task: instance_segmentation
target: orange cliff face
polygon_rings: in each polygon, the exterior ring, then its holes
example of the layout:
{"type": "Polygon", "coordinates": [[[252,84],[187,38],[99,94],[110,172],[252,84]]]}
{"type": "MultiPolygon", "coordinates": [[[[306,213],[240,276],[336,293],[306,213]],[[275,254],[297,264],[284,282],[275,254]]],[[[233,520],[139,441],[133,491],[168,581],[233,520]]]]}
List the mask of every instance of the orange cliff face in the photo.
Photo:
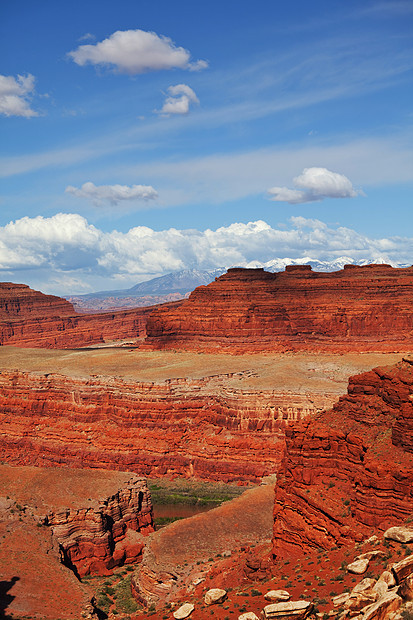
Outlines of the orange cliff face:
{"type": "Polygon", "coordinates": [[[305,394],[255,389],[244,390],[225,386],[225,375],[194,379],[172,379],[157,383],[124,381],[113,377],[80,379],[54,374],[44,374],[2,370],[0,374],[0,459],[12,464],[45,466],[64,465],[72,467],[117,469],[155,476],[170,474],[226,481],[260,481],[262,477],[277,471],[283,455],[285,425],[315,413],[332,402],[332,395],[314,394],[311,399],[305,394]]]}
{"type": "Polygon", "coordinates": [[[0,322],[7,321],[11,319],[27,319],[44,318],[52,316],[68,316],[76,314],[72,304],[64,299],[51,295],[46,295],[38,291],[34,291],[26,285],[7,282],[0,282],[0,322]]]}
{"type": "Polygon", "coordinates": [[[234,353],[263,350],[268,351],[405,351],[413,341],[413,267],[397,269],[387,265],[370,265],[363,267],[348,265],[343,270],[332,273],[313,272],[310,266],[290,266],[282,273],[270,273],[260,269],[233,268],[210,285],[197,288],[179,307],[155,309],[148,318],[146,343],[154,348],[182,348],[200,350],[227,350],[234,353]]]}
{"type": "Polygon", "coordinates": [[[401,522],[412,515],[413,497],[413,360],[405,359],[394,366],[378,368],[350,378],[348,392],[333,408],[301,426],[286,430],[286,455],[277,484],[274,515],[273,554],[278,558],[290,553],[301,553],[304,548],[328,548],[368,537],[376,527],[381,530],[401,522]]]}
{"type": "Polygon", "coordinates": [[[140,561],[145,544],[144,536],[154,531],[151,499],[145,478],[131,477],[127,485],[97,505],[80,508],[69,508],[62,510],[50,510],[40,524],[51,527],[52,534],[59,546],[61,562],[73,570],[81,577],[91,574],[106,574],[115,567],[140,561]]]}
{"type": "Polygon", "coordinates": [[[0,345],[8,345],[21,347],[74,348],[115,340],[144,338],[146,331],[146,321],[153,307],[149,307],[95,314],[77,314],[71,303],[61,298],[35,291],[23,284],[0,283],[0,345]]]}

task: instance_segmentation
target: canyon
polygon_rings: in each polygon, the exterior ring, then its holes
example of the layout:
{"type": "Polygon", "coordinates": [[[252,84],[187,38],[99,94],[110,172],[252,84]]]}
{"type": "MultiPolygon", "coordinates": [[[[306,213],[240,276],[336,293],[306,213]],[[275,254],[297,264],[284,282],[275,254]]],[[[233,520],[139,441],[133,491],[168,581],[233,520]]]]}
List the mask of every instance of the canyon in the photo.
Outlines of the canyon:
{"type": "MultiPolygon", "coordinates": [[[[10,591],[7,610],[14,617],[46,617],[51,619],[61,617],[79,619],[82,611],[92,607],[93,591],[81,579],[90,573],[111,574],[115,567],[135,563],[141,556],[147,535],[153,531],[152,507],[145,479],[130,473],[78,470],[71,468],[40,468],[29,466],[18,467],[0,464],[0,532],[2,539],[0,558],[2,585],[8,584],[10,591]]],[[[0,615],[4,609],[0,599],[0,615]]]]}
{"type": "MultiPolygon", "coordinates": [[[[412,296],[413,268],[395,269],[385,265],[349,266],[336,273],[313,273],[310,266],[296,266],[275,274],[258,269],[232,269],[209,285],[196,289],[187,300],[161,306],[87,315],[76,314],[70,302],[5,282],[0,289],[0,457],[3,463],[0,484],[2,515],[0,527],[7,538],[6,553],[31,561],[18,540],[27,531],[35,549],[48,548],[50,556],[82,579],[93,573],[111,577],[118,567],[140,563],[131,580],[136,600],[165,612],[182,597],[199,598],[205,587],[224,587],[224,578],[250,586],[264,579],[281,579],[307,556],[313,563],[320,552],[330,554],[332,566],[371,537],[413,518],[413,421],[412,296]],[[195,479],[245,484],[266,482],[232,502],[154,533],[150,497],[143,476],[195,479]],[[89,476],[96,489],[79,499],[55,489],[59,502],[44,490],[69,472],[89,476]],[[19,485],[27,476],[34,495],[21,501],[19,485]],[[106,485],[111,476],[121,476],[112,487],[106,485]],[[36,482],[34,471],[45,477],[41,485],[36,482]]],[[[77,609],[91,601],[83,587],[73,586],[77,609]]],[[[4,581],[11,592],[23,585],[13,581],[18,569],[4,581]]],[[[65,589],[71,579],[60,570],[65,589]]],[[[75,490],[90,489],[85,480],[75,490]]]]}
{"type": "Polygon", "coordinates": [[[369,368],[380,360],[395,360],[395,355],[335,356],[263,355],[235,356],[105,349],[92,351],[59,351],[2,347],[0,351],[0,459],[18,465],[57,466],[116,469],[154,476],[177,475],[211,480],[257,482],[278,470],[284,453],[285,428],[332,405],[345,390],[348,375],[369,368]]]}

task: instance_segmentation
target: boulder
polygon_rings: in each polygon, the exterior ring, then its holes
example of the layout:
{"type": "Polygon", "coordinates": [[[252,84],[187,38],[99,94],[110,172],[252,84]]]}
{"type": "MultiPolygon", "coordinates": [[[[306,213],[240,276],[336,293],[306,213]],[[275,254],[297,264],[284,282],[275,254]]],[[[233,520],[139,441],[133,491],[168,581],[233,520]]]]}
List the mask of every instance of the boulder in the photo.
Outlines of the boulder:
{"type": "Polygon", "coordinates": [[[279,602],[282,601],[287,601],[289,600],[291,595],[287,591],[283,590],[271,590],[264,594],[264,597],[266,600],[279,602]]]}
{"type": "Polygon", "coordinates": [[[413,573],[413,555],[411,555],[397,563],[393,564],[391,568],[394,575],[397,583],[399,584],[407,577],[413,573]]]}
{"type": "Polygon", "coordinates": [[[386,583],[389,589],[395,586],[396,585],[396,581],[394,575],[391,571],[387,570],[385,570],[380,576],[378,582],[376,583],[382,582],[386,583]]]}
{"type": "Polygon", "coordinates": [[[313,608],[312,603],[307,601],[292,601],[288,602],[284,602],[276,603],[265,606],[261,613],[262,620],[274,619],[293,620],[302,620],[310,614],[313,608]]]}
{"type": "Polygon", "coordinates": [[[376,583],[374,579],[369,578],[365,578],[358,584],[352,590],[344,604],[345,609],[351,613],[351,615],[361,610],[365,607],[375,602],[378,596],[376,592],[373,592],[373,588],[376,583]]]}
{"type": "Polygon", "coordinates": [[[403,582],[399,588],[397,593],[405,600],[409,601],[413,601],[413,575],[409,575],[403,582]]]}
{"type": "Polygon", "coordinates": [[[365,593],[369,591],[373,588],[376,583],[375,579],[369,578],[365,578],[355,586],[354,587],[351,592],[351,595],[361,593],[365,593]]]}
{"type": "Polygon", "coordinates": [[[183,620],[191,615],[195,608],[194,604],[189,603],[185,603],[179,607],[173,614],[173,617],[177,620],[183,620]]]}
{"type": "Polygon", "coordinates": [[[345,593],[335,596],[332,598],[332,602],[334,607],[341,607],[347,601],[350,596],[350,593],[346,592],[345,593]]]}
{"type": "Polygon", "coordinates": [[[391,540],[402,543],[409,543],[413,542],[413,527],[396,526],[398,527],[392,527],[387,530],[384,534],[384,539],[391,540]]]}
{"type": "Polygon", "coordinates": [[[365,573],[369,565],[369,559],[367,558],[363,558],[361,559],[357,559],[353,562],[348,565],[347,568],[348,572],[356,574],[361,574],[365,573]]]}
{"type": "Polygon", "coordinates": [[[208,590],[206,594],[205,593],[204,601],[206,605],[210,605],[220,603],[224,601],[227,595],[227,594],[226,590],[217,588],[213,588],[213,589],[208,590]]]}
{"type": "Polygon", "coordinates": [[[402,599],[398,595],[394,593],[390,593],[375,603],[363,609],[363,620],[385,620],[391,616],[389,615],[398,610],[402,603],[402,599]]]}
{"type": "Polygon", "coordinates": [[[238,616],[238,620],[259,620],[258,616],[253,612],[246,612],[238,616]]]}

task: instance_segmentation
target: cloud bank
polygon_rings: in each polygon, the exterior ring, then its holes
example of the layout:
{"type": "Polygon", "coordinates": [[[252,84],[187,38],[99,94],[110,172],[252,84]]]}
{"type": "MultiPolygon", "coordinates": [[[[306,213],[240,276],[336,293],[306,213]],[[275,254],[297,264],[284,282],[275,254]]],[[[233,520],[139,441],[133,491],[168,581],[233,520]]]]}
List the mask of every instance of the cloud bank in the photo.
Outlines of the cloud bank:
{"type": "Polygon", "coordinates": [[[190,107],[190,103],[199,104],[199,100],[194,91],[187,84],[177,84],[179,85],[169,86],[167,90],[169,94],[166,98],[162,108],[162,109],[157,112],[165,116],[174,115],[184,115],[188,114],[190,107]]]}
{"type": "Polygon", "coordinates": [[[102,41],[94,45],[90,44],[82,45],[67,54],[76,64],[83,66],[87,64],[109,66],[115,68],[118,72],[132,75],[144,73],[151,71],[167,70],[177,68],[197,71],[208,67],[208,62],[201,60],[190,62],[190,52],[182,47],[176,47],[170,38],[151,32],[136,30],[117,31],[102,41]]]}
{"type": "Polygon", "coordinates": [[[25,76],[18,75],[17,79],[11,76],[0,75],[0,114],[7,116],[18,116],[28,118],[38,116],[38,113],[30,108],[30,98],[34,91],[35,79],[33,75],[29,74],[25,76]]]}
{"type": "Polygon", "coordinates": [[[85,198],[90,200],[96,207],[106,202],[112,205],[116,205],[122,201],[140,200],[147,201],[156,199],[158,195],[157,191],[152,186],[138,185],[127,186],[125,185],[107,185],[97,186],[90,182],[86,182],[79,188],[72,186],[68,186],[65,191],[74,195],[80,198],[85,198]]]}
{"type": "Polygon", "coordinates": [[[273,201],[282,202],[286,202],[290,204],[299,204],[316,201],[320,201],[326,198],[353,198],[362,192],[355,190],[350,180],[345,176],[321,167],[312,167],[310,168],[305,168],[301,174],[293,179],[293,184],[297,189],[292,189],[285,187],[274,187],[269,189],[268,193],[273,201]]]}
{"type": "Polygon", "coordinates": [[[373,239],[344,227],[333,228],[318,220],[297,217],[291,218],[288,229],[272,227],[262,220],[246,223],[234,223],[229,226],[206,231],[169,229],[157,231],[143,226],[134,227],[124,233],[118,231],[104,232],[89,223],[81,215],[61,213],[49,218],[40,216],[33,218],[25,217],[0,228],[0,268],[5,279],[25,282],[44,291],[60,294],[71,294],[83,291],[87,287],[91,290],[128,287],[139,281],[177,270],[194,268],[201,269],[250,265],[255,262],[266,263],[276,258],[288,257],[292,259],[307,257],[323,261],[345,256],[353,259],[412,264],[413,238],[403,237],[373,239]],[[80,282],[75,290],[62,288],[65,281],[80,282]]]}

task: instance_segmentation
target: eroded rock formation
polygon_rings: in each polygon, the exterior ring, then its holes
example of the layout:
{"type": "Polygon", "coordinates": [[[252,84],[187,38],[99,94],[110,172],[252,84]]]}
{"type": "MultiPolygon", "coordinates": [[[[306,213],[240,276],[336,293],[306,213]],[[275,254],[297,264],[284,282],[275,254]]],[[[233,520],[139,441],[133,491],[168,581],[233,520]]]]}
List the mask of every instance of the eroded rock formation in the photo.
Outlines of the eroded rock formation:
{"type": "Polygon", "coordinates": [[[157,383],[129,382],[113,378],[76,379],[59,375],[4,371],[0,375],[0,458],[11,463],[47,466],[64,464],[75,467],[95,467],[133,471],[147,475],[176,474],[218,480],[256,481],[278,469],[284,450],[284,428],[290,422],[304,418],[332,403],[333,395],[292,393],[269,390],[244,390],[225,385],[225,374],[196,380],[176,379],[157,383]]]}
{"type": "Polygon", "coordinates": [[[0,345],[10,345],[22,347],[69,348],[81,347],[113,340],[144,338],[146,332],[146,320],[154,307],[149,307],[95,314],[77,314],[71,303],[58,297],[43,294],[22,284],[0,283],[0,345]]]}
{"type": "Polygon", "coordinates": [[[95,507],[73,508],[57,511],[50,511],[42,521],[43,525],[51,526],[53,535],[58,542],[62,563],[71,568],[81,577],[91,574],[106,574],[108,570],[126,563],[135,563],[140,559],[144,546],[144,540],[142,536],[154,531],[151,499],[145,479],[133,476],[127,485],[95,507]]]}
{"type": "Polygon", "coordinates": [[[332,273],[311,272],[311,266],[290,266],[282,273],[270,273],[260,269],[232,269],[209,285],[199,287],[179,306],[157,309],[152,312],[147,323],[147,344],[155,348],[181,347],[190,349],[213,350],[221,349],[236,353],[254,350],[288,351],[404,351],[413,341],[413,267],[397,269],[387,265],[370,265],[362,267],[348,265],[343,270],[332,273]]]}
{"type": "Polygon", "coordinates": [[[6,321],[12,319],[20,319],[43,318],[50,316],[67,316],[75,314],[74,308],[72,304],[64,299],[32,290],[26,285],[7,282],[0,282],[0,321],[6,321]]]}
{"type": "Polygon", "coordinates": [[[140,560],[142,548],[153,528],[150,496],[145,480],[135,474],[102,470],[85,470],[60,467],[56,468],[20,467],[0,464],[0,560],[2,587],[0,594],[0,614],[2,618],[40,618],[45,620],[91,618],[102,617],[94,614],[95,608],[91,601],[94,593],[87,584],[77,577],[89,574],[106,574],[113,568],[140,560]],[[4,596],[9,589],[11,596],[4,596]]]}
{"type": "Polygon", "coordinates": [[[276,492],[273,549],[274,556],[281,557],[287,552],[298,553],[304,548],[315,547],[327,548],[367,537],[373,528],[383,529],[402,522],[411,515],[413,500],[412,432],[413,428],[413,361],[408,358],[393,366],[379,368],[350,378],[348,392],[332,409],[297,427],[286,428],[287,450],[276,492]]]}

